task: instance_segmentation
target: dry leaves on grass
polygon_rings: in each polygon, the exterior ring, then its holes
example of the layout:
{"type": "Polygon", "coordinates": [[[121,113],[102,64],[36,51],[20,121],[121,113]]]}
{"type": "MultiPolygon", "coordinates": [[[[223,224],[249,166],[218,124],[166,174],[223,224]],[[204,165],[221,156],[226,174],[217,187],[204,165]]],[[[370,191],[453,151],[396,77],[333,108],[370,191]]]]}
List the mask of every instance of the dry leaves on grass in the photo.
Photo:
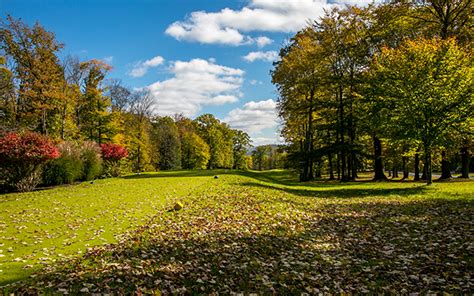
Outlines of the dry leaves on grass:
{"type": "Polygon", "coordinates": [[[214,185],[186,202],[184,208],[178,212],[160,212],[146,225],[122,238],[119,243],[90,250],[82,257],[67,261],[60,267],[50,267],[44,276],[39,276],[32,282],[15,287],[16,291],[34,294],[46,287],[51,292],[78,293],[110,292],[117,293],[153,293],[160,291],[164,294],[216,293],[227,294],[241,292],[267,294],[365,293],[369,292],[394,293],[441,291],[452,293],[472,293],[472,215],[472,201],[450,199],[414,199],[398,197],[374,197],[345,199],[304,196],[269,188],[253,188],[236,184],[230,175],[226,180],[214,185]]]}

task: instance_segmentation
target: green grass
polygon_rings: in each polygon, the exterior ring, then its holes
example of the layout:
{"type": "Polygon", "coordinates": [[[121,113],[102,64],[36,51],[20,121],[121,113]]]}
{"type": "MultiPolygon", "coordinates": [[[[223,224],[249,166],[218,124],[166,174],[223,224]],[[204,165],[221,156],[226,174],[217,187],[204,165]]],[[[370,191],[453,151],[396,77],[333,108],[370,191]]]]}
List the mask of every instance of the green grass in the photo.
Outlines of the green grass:
{"type": "Polygon", "coordinates": [[[145,223],[153,215],[167,204],[176,200],[184,199],[198,191],[209,182],[208,171],[189,179],[185,173],[161,173],[159,178],[148,178],[149,174],[133,175],[123,178],[98,180],[91,184],[87,182],[79,185],[62,187],[26,193],[0,195],[0,285],[23,279],[43,265],[50,264],[63,257],[84,252],[88,247],[115,242],[116,236],[145,223]],[[177,177],[164,178],[169,175],[177,177]]]}
{"type": "Polygon", "coordinates": [[[28,281],[4,289],[35,294],[45,288],[51,293],[108,291],[118,294],[140,291],[150,293],[160,290],[172,293],[254,292],[286,294],[375,291],[391,293],[441,291],[460,293],[472,291],[472,221],[474,206],[474,181],[441,182],[428,187],[422,183],[404,182],[355,182],[344,184],[329,182],[298,183],[293,175],[287,171],[249,172],[180,171],[165,173],[153,173],[23,194],[11,194],[0,197],[0,234],[2,251],[0,281],[4,284],[12,281],[25,280],[42,265],[43,270],[28,281]],[[181,211],[168,211],[173,202],[180,200],[185,204],[181,211]],[[100,245],[106,242],[116,242],[86,251],[87,247],[100,245]],[[70,257],[58,261],[60,254],[70,257]],[[11,262],[15,258],[21,258],[22,262],[11,262]],[[214,179],[213,174],[219,174],[219,179],[214,179]]]}

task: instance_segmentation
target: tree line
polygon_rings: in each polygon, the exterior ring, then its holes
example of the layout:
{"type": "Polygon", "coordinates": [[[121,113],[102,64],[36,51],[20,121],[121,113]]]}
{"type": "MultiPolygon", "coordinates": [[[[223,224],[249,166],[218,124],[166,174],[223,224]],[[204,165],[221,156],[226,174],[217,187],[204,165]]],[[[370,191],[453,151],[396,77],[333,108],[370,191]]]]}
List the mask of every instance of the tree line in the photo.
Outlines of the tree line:
{"type": "MultiPolygon", "coordinates": [[[[240,130],[233,129],[210,114],[204,114],[193,120],[181,115],[162,117],[156,115],[154,99],[147,89],[133,90],[123,85],[120,80],[107,78],[112,67],[103,61],[97,60],[81,61],[76,57],[68,56],[60,59],[60,53],[64,46],[56,40],[54,33],[47,31],[39,23],[29,26],[20,20],[9,16],[0,22],[0,138],[9,133],[35,132],[48,137],[56,143],[72,141],[80,142],[89,141],[101,144],[114,143],[126,149],[126,158],[120,161],[122,167],[129,171],[138,172],[153,170],[186,169],[204,169],[225,168],[245,169],[252,165],[246,151],[251,145],[249,135],[240,130]]],[[[12,137],[17,142],[25,139],[12,137]]]]}
{"type": "Polygon", "coordinates": [[[348,6],[327,11],[324,16],[295,34],[280,51],[279,58],[270,75],[279,92],[278,110],[283,122],[282,134],[288,143],[288,157],[294,167],[300,169],[300,180],[305,181],[311,180],[323,170],[328,173],[330,179],[355,180],[359,171],[372,168],[375,180],[385,180],[387,168],[390,174],[397,177],[399,171],[403,171],[403,178],[407,180],[410,171],[414,171],[414,180],[425,179],[429,185],[432,181],[432,169],[434,165],[441,170],[441,178],[450,178],[452,169],[460,167],[461,177],[468,178],[470,154],[473,146],[472,136],[474,129],[473,113],[472,4],[470,0],[430,0],[426,1],[389,1],[379,5],[372,4],[365,8],[348,6]]]}

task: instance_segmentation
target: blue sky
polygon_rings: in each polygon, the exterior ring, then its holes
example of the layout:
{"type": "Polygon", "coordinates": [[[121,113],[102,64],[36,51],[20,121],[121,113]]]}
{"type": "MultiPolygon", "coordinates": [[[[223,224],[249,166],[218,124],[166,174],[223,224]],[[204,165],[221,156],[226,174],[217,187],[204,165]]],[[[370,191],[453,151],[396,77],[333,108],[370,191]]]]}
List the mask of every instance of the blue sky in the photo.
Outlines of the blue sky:
{"type": "Polygon", "coordinates": [[[254,141],[254,145],[279,142],[278,121],[275,108],[277,93],[269,74],[280,46],[310,19],[316,19],[326,10],[336,5],[353,4],[363,5],[370,1],[342,0],[327,1],[323,0],[239,0],[235,1],[221,0],[133,0],[0,0],[0,11],[3,17],[9,14],[30,24],[39,21],[47,30],[55,32],[57,39],[66,45],[61,54],[78,56],[81,60],[101,59],[114,66],[108,77],[120,79],[131,88],[149,87],[155,99],[156,113],[163,115],[180,113],[193,118],[204,113],[212,113],[232,126],[247,131],[254,141]]]}

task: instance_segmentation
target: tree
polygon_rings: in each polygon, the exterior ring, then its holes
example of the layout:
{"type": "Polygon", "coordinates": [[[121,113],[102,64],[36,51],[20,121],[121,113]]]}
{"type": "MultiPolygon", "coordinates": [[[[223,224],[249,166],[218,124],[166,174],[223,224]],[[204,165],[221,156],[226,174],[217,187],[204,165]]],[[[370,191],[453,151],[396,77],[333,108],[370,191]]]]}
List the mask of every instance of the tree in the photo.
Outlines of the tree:
{"type": "Polygon", "coordinates": [[[61,120],[60,125],[60,136],[62,140],[68,139],[77,138],[79,132],[76,119],[78,104],[81,98],[81,83],[84,73],[81,69],[79,60],[77,57],[67,56],[62,63],[62,67],[64,78],[64,84],[63,88],[66,98],[60,107],[60,116],[61,120]]]}
{"type": "Polygon", "coordinates": [[[104,95],[101,83],[104,79],[106,74],[112,68],[104,62],[97,60],[90,60],[90,61],[79,64],[81,69],[85,74],[84,91],[79,105],[78,116],[78,123],[83,136],[100,144],[111,140],[115,132],[113,124],[113,119],[112,115],[109,111],[110,103],[110,99],[104,95]]]}
{"type": "Polygon", "coordinates": [[[210,158],[210,151],[209,147],[205,141],[197,134],[193,132],[188,132],[183,135],[181,139],[182,163],[182,167],[185,169],[206,169],[210,158]]]}
{"type": "Polygon", "coordinates": [[[399,48],[393,49],[385,48],[376,59],[374,67],[376,78],[379,83],[380,97],[385,100],[392,110],[391,118],[396,136],[401,138],[418,140],[423,143],[425,162],[427,169],[427,183],[432,184],[431,167],[432,148],[445,138],[450,129],[464,122],[472,116],[472,57],[461,49],[453,39],[445,40],[434,39],[430,40],[422,39],[405,41],[399,48]]]}
{"type": "Polygon", "coordinates": [[[16,103],[14,91],[13,77],[13,73],[5,67],[6,61],[4,57],[0,56],[0,128],[13,128],[15,125],[15,117],[16,103]]]}
{"type": "Polygon", "coordinates": [[[306,28],[296,34],[292,39],[289,44],[280,51],[280,61],[275,62],[275,68],[272,72],[272,82],[276,85],[280,95],[278,101],[278,109],[280,117],[283,119],[287,128],[283,131],[283,135],[289,140],[292,138],[300,143],[300,148],[297,154],[302,167],[300,177],[301,181],[308,181],[313,179],[313,161],[312,157],[314,132],[314,114],[316,110],[317,98],[318,92],[325,83],[320,81],[324,80],[323,73],[327,70],[324,63],[314,63],[314,60],[321,60],[323,51],[321,46],[315,41],[314,31],[310,28],[306,28]]]}
{"type": "Polygon", "coordinates": [[[252,152],[252,161],[254,168],[255,169],[260,170],[260,171],[265,169],[265,163],[267,160],[268,155],[267,155],[271,150],[271,146],[269,145],[260,145],[262,146],[257,146],[252,152]]]}
{"type": "Polygon", "coordinates": [[[14,121],[17,126],[29,127],[44,134],[50,133],[54,136],[58,136],[59,114],[63,102],[66,98],[64,91],[64,75],[57,54],[62,49],[63,45],[57,42],[53,33],[45,30],[38,22],[31,28],[21,21],[8,16],[7,21],[0,23],[0,47],[13,63],[13,74],[18,86],[14,112],[14,121]]]}
{"type": "Polygon", "coordinates": [[[227,124],[221,122],[211,114],[203,114],[195,119],[196,127],[198,133],[206,142],[209,146],[210,150],[210,159],[208,165],[208,169],[223,168],[232,168],[234,162],[233,159],[233,132],[227,124]]]}
{"type": "Polygon", "coordinates": [[[131,158],[134,162],[133,167],[134,171],[139,172],[147,168],[150,163],[150,143],[149,136],[150,122],[149,118],[152,116],[154,104],[154,99],[152,95],[149,91],[144,90],[140,91],[137,91],[132,94],[128,104],[130,109],[127,123],[128,127],[126,133],[129,138],[129,148],[133,153],[131,158]]]}
{"type": "Polygon", "coordinates": [[[127,87],[123,86],[121,81],[117,79],[111,79],[108,84],[107,88],[108,92],[108,96],[111,100],[111,104],[113,111],[121,112],[126,111],[130,104],[133,99],[132,93],[127,87]]]}
{"type": "Polygon", "coordinates": [[[156,162],[156,166],[161,170],[166,170],[177,169],[181,167],[181,146],[178,129],[174,121],[171,117],[158,117],[152,121],[152,134],[153,132],[152,140],[158,152],[159,158],[156,162]]]}
{"type": "Polygon", "coordinates": [[[469,43],[472,38],[472,20],[473,2],[470,0],[413,0],[409,1],[416,10],[416,14],[412,15],[424,24],[426,34],[431,37],[434,35],[443,39],[455,37],[463,43],[469,43]]]}
{"type": "Polygon", "coordinates": [[[234,162],[233,169],[248,169],[246,156],[248,149],[251,145],[251,141],[248,134],[240,130],[234,130],[233,135],[233,156],[234,162]]]}

